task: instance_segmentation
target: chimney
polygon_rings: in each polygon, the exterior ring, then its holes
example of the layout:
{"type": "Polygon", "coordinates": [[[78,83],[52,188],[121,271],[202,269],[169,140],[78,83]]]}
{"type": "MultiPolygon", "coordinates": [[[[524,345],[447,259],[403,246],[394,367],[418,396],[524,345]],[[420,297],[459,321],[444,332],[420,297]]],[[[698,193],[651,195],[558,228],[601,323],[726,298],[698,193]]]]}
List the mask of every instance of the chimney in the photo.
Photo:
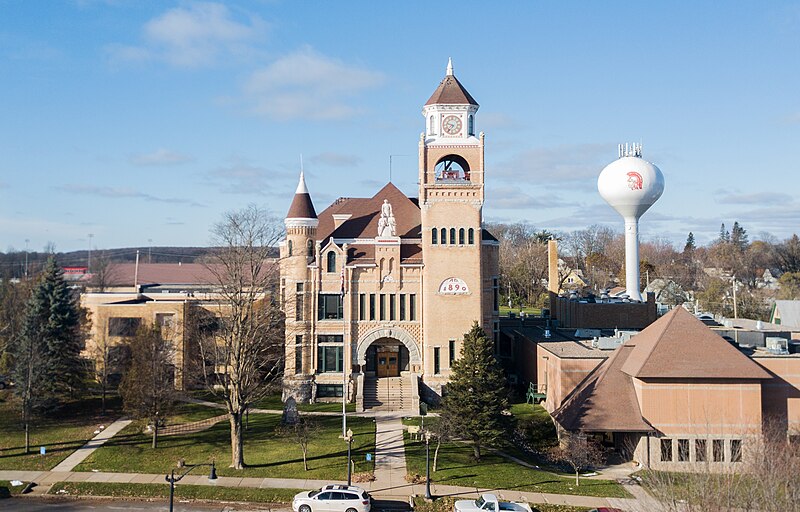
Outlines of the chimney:
{"type": "Polygon", "coordinates": [[[557,241],[552,239],[548,241],[547,253],[548,255],[548,290],[554,293],[559,294],[558,261],[558,252],[557,241]]]}

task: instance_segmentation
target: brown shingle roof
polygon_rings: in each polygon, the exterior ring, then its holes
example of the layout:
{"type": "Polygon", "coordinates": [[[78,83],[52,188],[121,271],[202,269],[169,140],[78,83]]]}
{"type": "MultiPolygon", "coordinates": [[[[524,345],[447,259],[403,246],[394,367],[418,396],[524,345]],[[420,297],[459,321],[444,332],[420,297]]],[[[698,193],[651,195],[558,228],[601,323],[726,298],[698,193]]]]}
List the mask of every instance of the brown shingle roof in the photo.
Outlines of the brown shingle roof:
{"type": "Polygon", "coordinates": [[[309,193],[297,193],[294,197],[287,214],[285,218],[318,218],[309,193]]]}
{"type": "Polygon", "coordinates": [[[655,430],[642,417],[632,380],[629,376],[622,372],[621,368],[633,351],[635,347],[623,345],[613,353],[611,357],[599,365],[565,400],[561,407],[553,412],[553,417],[565,430],[597,432],[611,431],[622,432],[643,432],[655,430]]]}
{"type": "Polygon", "coordinates": [[[383,200],[387,199],[391,205],[396,222],[398,236],[402,238],[421,238],[421,219],[419,206],[415,200],[409,198],[392,183],[388,183],[371,198],[342,198],[338,200],[319,214],[318,239],[325,245],[329,237],[340,238],[374,238],[377,234],[377,227],[383,200]],[[349,214],[352,216],[336,228],[333,218],[333,214],[349,214]]]}
{"type": "Polygon", "coordinates": [[[217,282],[216,278],[206,265],[197,263],[171,264],[159,263],[153,264],[139,263],[138,276],[136,276],[136,263],[120,263],[111,265],[108,274],[108,284],[112,286],[133,286],[135,276],[139,285],[202,285],[217,282]]]}
{"type": "Polygon", "coordinates": [[[767,379],[771,377],[760,367],[682,307],[677,307],[625,343],[634,349],[620,370],[631,376],[643,379],[655,378],[767,379]]]}
{"type": "Polygon", "coordinates": [[[454,75],[446,75],[425,105],[438,104],[466,104],[478,106],[476,101],[463,86],[454,75]]]}

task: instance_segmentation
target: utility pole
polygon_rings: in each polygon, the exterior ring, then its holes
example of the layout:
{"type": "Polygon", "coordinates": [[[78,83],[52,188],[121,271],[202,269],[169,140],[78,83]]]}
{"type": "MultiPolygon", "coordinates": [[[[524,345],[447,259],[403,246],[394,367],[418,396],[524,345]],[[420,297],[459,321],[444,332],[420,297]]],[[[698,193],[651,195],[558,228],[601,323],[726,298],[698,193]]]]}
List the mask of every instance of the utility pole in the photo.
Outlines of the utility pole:
{"type": "Polygon", "coordinates": [[[29,243],[29,239],[25,239],[26,246],[25,247],[25,258],[24,275],[26,281],[28,278],[28,259],[29,247],[28,249],[29,243]]]}
{"type": "Polygon", "coordinates": [[[148,264],[151,264],[152,262],[152,239],[148,239],[149,246],[148,249],[148,264]]]}
{"type": "Polygon", "coordinates": [[[736,293],[737,291],[737,286],[735,274],[732,279],[733,291],[733,301],[734,319],[738,319],[738,310],[736,293]]]}

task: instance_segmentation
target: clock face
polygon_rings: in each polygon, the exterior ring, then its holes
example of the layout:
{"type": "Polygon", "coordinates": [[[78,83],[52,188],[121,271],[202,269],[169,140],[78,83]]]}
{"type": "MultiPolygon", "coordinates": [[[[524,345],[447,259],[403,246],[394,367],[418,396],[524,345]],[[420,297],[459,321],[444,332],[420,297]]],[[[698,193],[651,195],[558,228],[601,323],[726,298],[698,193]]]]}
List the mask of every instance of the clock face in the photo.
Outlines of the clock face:
{"type": "Polygon", "coordinates": [[[447,134],[452,135],[458,134],[461,130],[462,126],[462,123],[459,117],[452,115],[445,117],[442,124],[444,132],[447,134]]]}

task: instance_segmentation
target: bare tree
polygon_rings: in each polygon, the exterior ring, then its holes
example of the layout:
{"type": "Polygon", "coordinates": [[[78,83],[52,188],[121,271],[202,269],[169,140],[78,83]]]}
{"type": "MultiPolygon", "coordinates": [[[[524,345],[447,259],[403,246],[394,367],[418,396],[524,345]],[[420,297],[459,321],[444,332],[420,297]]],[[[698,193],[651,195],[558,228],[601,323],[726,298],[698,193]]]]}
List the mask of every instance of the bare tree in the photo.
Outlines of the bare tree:
{"type": "Polygon", "coordinates": [[[431,436],[435,439],[436,443],[433,460],[433,472],[437,472],[438,462],[438,456],[442,443],[446,443],[452,440],[456,437],[457,433],[452,423],[444,417],[440,417],[437,421],[432,422],[430,429],[431,436]]]}
{"type": "Polygon", "coordinates": [[[274,296],[279,269],[277,259],[273,257],[274,249],[283,234],[282,223],[253,204],[239,211],[229,212],[212,230],[213,245],[217,248],[206,264],[213,277],[219,298],[217,309],[217,322],[212,335],[200,340],[201,359],[208,388],[225,402],[229,416],[231,437],[231,468],[244,469],[243,436],[242,422],[246,408],[271,390],[270,386],[282,372],[284,335],[282,314],[274,296]]]}
{"type": "Polygon", "coordinates": [[[152,448],[157,448],[158,430],[174,407],[178,394],[174,387],[174,358],[175,352],[173,344],[163,338],[157,325],[140,328],[136,335],[129,341],[130,355],[130,362],[119,386],[125,411],[134,417],[148,420],[152,428],[152,448]]]}
{"type": "Polygon", "coordinates": [[[283,424],[277,430],[279,435],[286,437],[298,445],[302,449],[304,470],[309,471],[307,460],[309,445],[313,439],[317,437],[321,429],[318,423],[312,417],[300,415],[295,423],[291,424],[283,424]]]}
{"type": "Polygon", "coordinates": [[[105,292],[108,287],[114,285],[118,277],[118,269],[107,251],[99,251],[92,257],[92,275],[90,285],[96,292],[105,292]]]}
{"type": "Polygon", "coordinates": [[[94,377],[101,389],[101,405],[102,413],[105,414],[106,410],[106,401],[109,389],[114,385],[115,377],[121,373],[121,367],[126,361],[127,347],[111,343],[106,332],[101,332],[97,339],[93,340],[89,347],[88,351],[94,364],[94,377]]]}
{"type": "Polygon", "coordinates": [[[599,444],[593,439],[581,432],[562,432],[561,438],[559,446],[552,449],[550,455],[554,461],[568,464],[575,473],[576,485],[580,484],[580,472],[603,462],[603,451],[599,444]]]}

